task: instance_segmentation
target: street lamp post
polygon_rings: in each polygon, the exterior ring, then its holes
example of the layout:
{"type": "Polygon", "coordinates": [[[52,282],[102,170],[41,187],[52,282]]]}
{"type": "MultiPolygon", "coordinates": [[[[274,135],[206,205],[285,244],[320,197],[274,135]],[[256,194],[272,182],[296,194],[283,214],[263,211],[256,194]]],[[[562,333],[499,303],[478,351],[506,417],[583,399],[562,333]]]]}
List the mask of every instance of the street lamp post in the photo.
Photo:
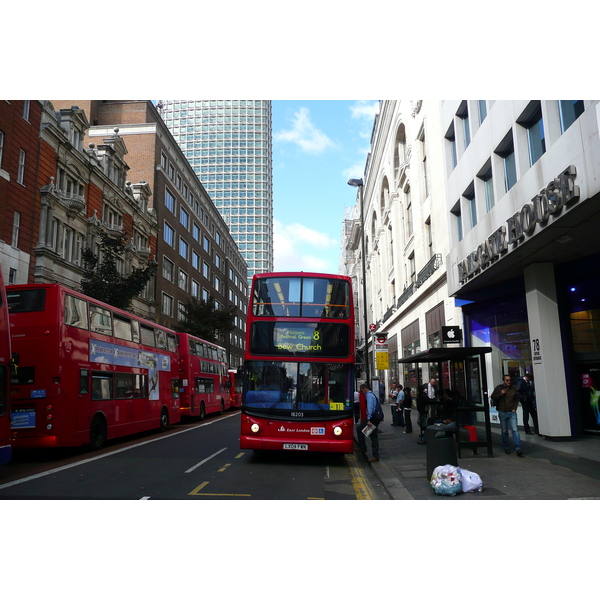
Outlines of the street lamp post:
{"type": "Polygon", "coordinates": [[[362,268],[363,282],[362,286],[363,290],[364,334],[364,343],[365,345],[364,352],[365,378],[366,382],[370,384],[370,374],[368,350],[368,322],[367,322],[366,269],[365,239],[364,226],[363,193],[363,188],[364,184],[362,179],[349,179],[348,185],[358,188],[359,192],[360,204],[361,241],[362,263],[362,268]]]}

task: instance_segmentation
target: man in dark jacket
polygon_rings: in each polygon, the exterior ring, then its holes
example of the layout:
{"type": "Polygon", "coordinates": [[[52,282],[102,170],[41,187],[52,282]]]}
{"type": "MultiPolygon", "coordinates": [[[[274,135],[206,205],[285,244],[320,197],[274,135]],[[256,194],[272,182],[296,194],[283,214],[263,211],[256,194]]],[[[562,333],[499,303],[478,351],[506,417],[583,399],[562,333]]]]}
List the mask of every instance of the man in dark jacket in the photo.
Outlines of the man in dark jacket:
{"type": "Polygon", "coordinates": [[[532,434],[529,422],[529,417],[531,414],[533,421],[535,434],[540,435],[539,431],[538,418],[535,402],[535,393],[534,384],[529,373],[526,373],[523,378],[518,381],[516,385],[516,388],[520,398],[523,414],[523,421],[525,432],[526,434],[531,435],[532,434]]]}
{"type": "Polygon", "coordinates": [[[503,377],[503,383],[497,386],[492,393],[491,398],[498,411],[501,425],[502,443],[506,454],[510,454],[508,429],[510,427],[516,452],[519,457],[523,456],[520,438],[517,427],[517,415],[516,411],[519,403],[519,395],[515,387],[511,382],[511,378],[508,374],[503,377]]]}

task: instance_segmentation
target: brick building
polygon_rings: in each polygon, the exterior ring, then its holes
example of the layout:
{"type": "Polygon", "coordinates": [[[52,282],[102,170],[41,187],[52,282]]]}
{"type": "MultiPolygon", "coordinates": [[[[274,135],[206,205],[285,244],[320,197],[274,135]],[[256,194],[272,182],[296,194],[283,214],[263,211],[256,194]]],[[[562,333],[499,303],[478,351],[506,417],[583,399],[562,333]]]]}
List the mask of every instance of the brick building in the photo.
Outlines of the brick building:
{"type": "Polygon", "coordinates": [[[235,330],[228,339],[222,338],[219,342],[227,348],[232,368],[242,364],[248,291],[247,286],[247,266],[225,222],[151,101],[123,101],[71,100],[53,102],[59,108],[77,106],[85,112],[91,124],[87,132],[85,144],[98,144],[99,140],[105,142],[116,135],[126,143],[129,176],[150,186],[148,201],[159,227],[156,250],[159,272],[155,282],[156,322],[174,328],[182,316],[184,302],[191,296],[200,300],[214,297],[219,308],[236,306],[235,330]]]}
{"type": "MultiPolygon", "coordinates": [[[[0,106],[0,136],[2,143],[2,154],[0,166],[0,209],[1,237],[0,256],[5,278],[9,283],[58,283],[78,289],[83,275],[82,252],[85,247],[96,249],[100,231],[115,234],[125,233],[130,240],[121,268],[125,274],[156,253],[157,219],[148,205],[150,189],[146,183],[131,184],[127,179],[128,166],[125,160],[128,151],[121,137],[115,134],[84,150],[84,140],[89,124],[85,111],[75,106],[57,108],[49,101],[1,101],[0,106]]],[[[155,312],[153,286],[148,286],[146,292],[134,300],[133,311],[140,315],[154,320],[155,312]]]]}
{"type": "Polygon", "coordinates": [[[23,283],[32,280],[34,264],[33,250],[36,244],[39,225],[39,209],[37,184],[40,153],[40,142],[39,135],[43,104],[38,101],[11,100],[13,101],[0,101],[0,261],[6,283],[23,283]]]}

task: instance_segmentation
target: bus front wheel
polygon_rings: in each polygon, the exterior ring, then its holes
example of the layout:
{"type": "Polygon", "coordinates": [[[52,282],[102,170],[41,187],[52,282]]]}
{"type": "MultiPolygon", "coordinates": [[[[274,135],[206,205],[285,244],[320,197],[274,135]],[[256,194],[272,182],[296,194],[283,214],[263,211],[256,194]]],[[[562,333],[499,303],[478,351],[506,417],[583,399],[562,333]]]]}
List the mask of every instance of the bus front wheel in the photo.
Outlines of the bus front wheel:
{"type": "Polygon", "coordinates": [[[90,450],[98,450],[105,446],[107,439],[107,427],[104,418],[97,416],[95,416],[90,427],[90,450]]]}
{"type": "Polygon", "coordinates": [[[204,402],[201,402],[200,407],[199,419],[202,420],[204,420],[206,416],[206,411],[204,402]]]}
{"type": "Polygon", "coordinates": [[[168,412],[166,408],[163,408],[161,412],[160,419],[160,430],[163,431],[168,427],[169,423],[169,419],[168,412]]]}

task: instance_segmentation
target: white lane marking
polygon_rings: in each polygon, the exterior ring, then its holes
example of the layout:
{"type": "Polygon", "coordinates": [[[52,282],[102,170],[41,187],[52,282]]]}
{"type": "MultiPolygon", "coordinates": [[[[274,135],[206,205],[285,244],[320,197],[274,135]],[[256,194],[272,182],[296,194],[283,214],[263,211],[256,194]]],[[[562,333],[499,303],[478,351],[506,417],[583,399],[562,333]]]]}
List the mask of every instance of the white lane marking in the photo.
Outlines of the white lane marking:
{"type": "Polygon", "coordinates": [[[141,500],[149,500],[150,498],[150,496],[145,496],[141,498],[139,499],[141,500]]]}
{"type": "Polygon", "coordinates": [[[104,458],[158,441],[177,435],[191,431],[197,428],[204,427],[233,416],[239,416],[240,413],[232,413],[234,414],[224,416],[206,423],[190,428],[183,429],[162,437],[149,440],[104,454],[43,472],[21,479],[13,481],[0,485],[0,489],[3,489],[43,477],[52,474],[104,458]]]}
{"type": "Polygon", "coordinates": [[[228,449],[225,447],[206,458],[189,469],[184,472],[187,473],[185,474],[190,473],[198,467],[207,462],[222,452],[228,449]]]}

